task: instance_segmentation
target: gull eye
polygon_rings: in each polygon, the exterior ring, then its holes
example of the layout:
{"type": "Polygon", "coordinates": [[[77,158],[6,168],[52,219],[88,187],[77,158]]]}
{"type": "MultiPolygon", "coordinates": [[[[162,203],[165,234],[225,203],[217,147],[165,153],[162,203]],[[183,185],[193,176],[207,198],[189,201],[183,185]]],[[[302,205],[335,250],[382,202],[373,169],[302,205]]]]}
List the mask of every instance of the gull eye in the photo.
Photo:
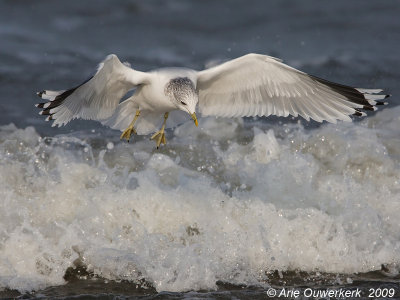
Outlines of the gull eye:
{"type": "Polygon", "coordinates": [[[187,105],[185,102],[181,101],[181,104],[186,105],[187,105]]]}

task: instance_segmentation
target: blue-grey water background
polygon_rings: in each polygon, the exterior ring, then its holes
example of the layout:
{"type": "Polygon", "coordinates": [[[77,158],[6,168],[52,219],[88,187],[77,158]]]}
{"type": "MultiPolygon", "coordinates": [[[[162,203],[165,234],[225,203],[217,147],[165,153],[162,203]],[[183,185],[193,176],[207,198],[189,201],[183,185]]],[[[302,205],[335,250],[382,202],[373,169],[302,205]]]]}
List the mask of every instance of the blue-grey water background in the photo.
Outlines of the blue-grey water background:
{"type": "Polygon", "coordinates": [[[0,0],[0,196],[0,290],[9,295],[39,291],[39,295],[102,294],[111,298],[117,295],[155,296],[166,297],[265,297],[265,289],[270,285],[361,286],[371,280],[398,290],[400,255],[400,229],[397,220],[400,210],[399,132],[400,76],[400,5],[398,1],[155,1],[12,1],[0,0]],[[281,58],[290,65],[317,76],[356,87],[381,88],[393,95],[388,106],[352,124],[327,125],[273,117],[241,120],[204,119],[196,130],[190,122],[168,132],[168,145],[157,152],[148,137],[139,137],[131,145],[119,141],[119,133],[91,121],[75,121],[62,128],[53,128],[43,120],[34,106],[38,101],[35,93],[43,89],[65,89],[80,83],[94,72],[97,64],[108,54],[114,53],[137,69],[145,71],[160,67],[183,66],[198,69],[240,56],[250,52],[266,54],[281,58]],[[80,282],[57,288],[69,279],[78,277],[80,282]],[[102,286],[90,288],[91,281],[94,275],[102,286]],[[105,281],[111,282],[108,295],[105,281]]]}

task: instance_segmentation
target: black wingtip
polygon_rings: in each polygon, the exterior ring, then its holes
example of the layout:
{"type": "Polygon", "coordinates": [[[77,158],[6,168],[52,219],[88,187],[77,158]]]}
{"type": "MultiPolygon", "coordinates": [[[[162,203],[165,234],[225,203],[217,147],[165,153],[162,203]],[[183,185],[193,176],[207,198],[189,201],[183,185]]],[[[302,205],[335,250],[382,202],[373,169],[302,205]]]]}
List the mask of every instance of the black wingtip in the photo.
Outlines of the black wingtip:
{"type": "Polygon", "coordinates": [[[382,105],[386,105],[389,103],[385,101],[378,101],[374,99],[383,100],[381,99],[386,99],[391,96],[390,94],[384,95],[377,95],[371,96],[371,94],[375,94],[383,92],[383,90],[374,90],[370,93],[364,89],[359,90],[355,88],[332,82],[310,75],[309,75],[312,79],[317,81],[332,89],[336,92],[342,95],[347,98],[347,100],[356,104],[362,105],[362,109],[369,111],[376,111],[378,106],[382,105]]]}
{"type": "Polygon", "coordinates": [[[38,97],[42,98],[42,95],[47,93],[46,92],[45,90],[41,91],[36,93],[38,97]]]}
{"type": "Polygon", "coordinates": [[[378,106],[379,105],[387,105],[388,103],[389,102],[380,101],[376,101],[376,104],[374,104],[378,106]]]}
{"type": "Polygon", "coordinates": [[[39,114],[44,115],[50,115],[54,114],[50,112],[50,109],[46,109],[42,110],[39,114]]]}
{"type": "Polygon", "coordinates": [[[43,106],[47,103],[39,103],[34,105],[37,106],[35,107],[42,109],[45,107],[43,106]]]}
{"type": "Polygon", "coordinates": [[[362,109],[364,110],[373,111],[374,111],[374,107],[371,105],[364,105],[362,109]]]}

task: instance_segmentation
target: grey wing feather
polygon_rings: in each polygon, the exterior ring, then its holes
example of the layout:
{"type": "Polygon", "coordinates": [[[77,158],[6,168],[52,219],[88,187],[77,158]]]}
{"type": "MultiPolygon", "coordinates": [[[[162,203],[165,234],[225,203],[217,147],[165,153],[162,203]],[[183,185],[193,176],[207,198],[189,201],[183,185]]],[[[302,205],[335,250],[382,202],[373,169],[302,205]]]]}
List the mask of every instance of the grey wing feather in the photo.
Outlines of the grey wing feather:
{"type": "Polygon", "coordinates": [[[350,115],[362,116],[366,114],[361,110],[376,110],[376,105],[386,104],[383,100],[389,95],[375,95],[383,91],[378,89],[359,89],[327,81],[307,74],[293,68],[270,56],[255,54],[248,54],[215,67],[198,72],[197,83],[199,94],[199,109],[202,114],[228,117],[251,116],[266,116],[270,115],[285,116],[292,115],[296,117],[299,115],[308,120],[311,118],[320,122],[324,120],[334,123],[338,120],[351,121],[350,115]]]}
{"type": "Polygon", "coordinates": [[[114,112],[123,96],[137,85],[146,83],[148,79],[148,74],[133,70],[128,66],[120,62],[117,56],[112,54],[108,56],[99,66],[97,71],[94,76],[78,86],[69,90],[53,91],[45,90],[37,94],[43,99],[50,101],[35,105],[43,110],[39,113],[47,116],[47,120],[54,120],[53,126],[61,126],[76,118],[96,120],[103,120],[109,118],[114,112]]]}

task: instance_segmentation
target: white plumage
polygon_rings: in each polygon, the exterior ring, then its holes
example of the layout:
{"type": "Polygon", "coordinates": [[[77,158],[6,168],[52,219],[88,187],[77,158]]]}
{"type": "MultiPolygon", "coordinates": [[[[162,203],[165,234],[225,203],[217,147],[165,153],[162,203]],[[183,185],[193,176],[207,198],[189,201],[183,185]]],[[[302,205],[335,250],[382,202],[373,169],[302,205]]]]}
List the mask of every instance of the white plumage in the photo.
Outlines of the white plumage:
{"type": "Polygon", "coordinates": [[[324,80],[307,74],[282,63],[279,59],[264,55],[249,54],[202,71],[179,68],[161,69],[146,73],[134,70],[129,65],[121,63],[116,55],[109,55],[99,66],[94,76],[82,84],[70,90],[54,91],[45,90],[37,94],[42,98],[50,101],[36,105],[43,110],[39,113],[48,116],[46,120],[53,120],[53,126],[61,126],[76,118],[99,120],[103,124],[122,131],[129,126],[136,112],[140,110],[140,116],[134,121],[137,134],[148,134],[161,126],[164,113],[170,113],[165,127],[171,127],[188,119],[186,112],[193,116],[197,107],[202,116],[240,117],[247,116],[301,116],[307,120],[313,119],[319,122],[326,121],[334,123],[338,120],[351,121],[350,115],[365,116],[364,110],[376,110],[375,106],[387,103],[380,101],[389,95],[377,95],[383,91],[379,89],[358,89],[324,80]],[[120,103],[121,98],[131,89],[136,89],[133,96],[120,103]]]}
{"type": "Polygon", "coordinates": [[[320,123],[324,120],[334,123],[338,120],[351,121],[349,115],[356,113],[356,109],[363,109],[365,105],[369,106],[375,104],[371,99],[383,99],[387,95],[369,95],[369,93],[378,93],[383,90],[359,90],[330,83],[309,75],[284,64],[278,59],[263,55],[249,54],[210,69],[198,72],[199,107],[203,115],[215,115],[227,117],[252,116],[263,116],[274,115],[286,117],[290,114],[295,117],[299,115],[307,120],[311,118],[320,123]]]}

